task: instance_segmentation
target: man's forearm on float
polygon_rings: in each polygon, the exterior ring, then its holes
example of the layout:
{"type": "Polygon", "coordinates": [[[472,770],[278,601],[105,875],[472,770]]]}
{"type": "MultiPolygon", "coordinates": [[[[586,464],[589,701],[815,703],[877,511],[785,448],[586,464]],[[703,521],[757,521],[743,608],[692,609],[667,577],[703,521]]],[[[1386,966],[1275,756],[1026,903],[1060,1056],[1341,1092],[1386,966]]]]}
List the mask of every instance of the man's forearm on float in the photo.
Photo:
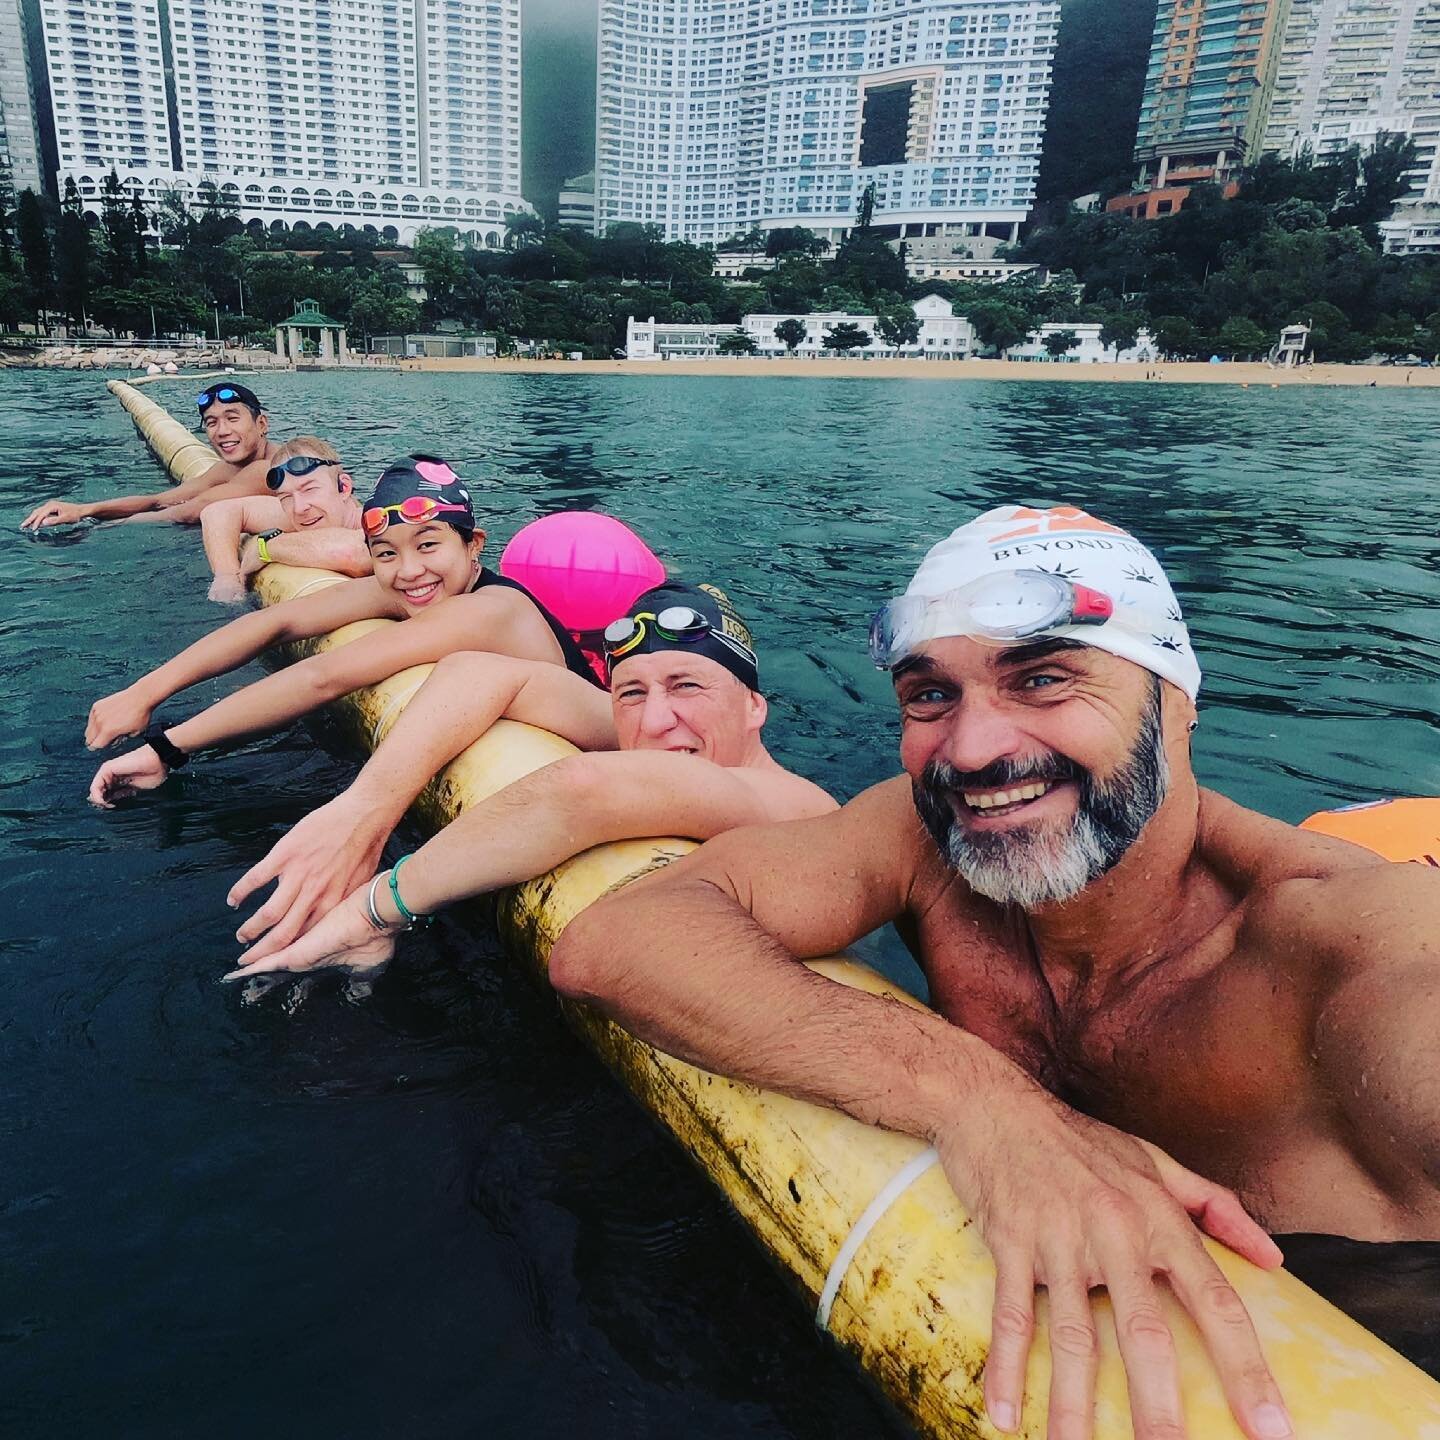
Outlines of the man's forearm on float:
{"type": "Polygon", "coordinates": [[[241,578],[240,547],[243,534],[243,501],[223,501],[205,508],[201,516],[202,541],[212,574],[217,578],[241,578]]]}
{"type": "Polygon", "coordinates": [[[642,882],[585,910],[563,933],[550,958],[550,981],[560,993],[600,1009],[630,1032],[667,1053],[720,1074],[843,1111],[862,1121],[932,1141],[958,1118],[968,1096],[999,1088],[1041,1095],[1040,1088],[992,1047],[931,1012],[842,985],[802,965],[718,886],[700,879],[652,887],[642,882]],[[618,945],[610,907],[626,906],[623,935],[646,935],[643,958],[618,945]]]}
{"type": "MultiPolygon", "coordinates": [[[[333,527],[325,527],[306,532],[287,532],[268,541],[267,546],[271,561],[298,566],[331,570],[354,577],[369,575],[374,570],[360,532],[333,527]]],[[[246,567],[246,574],[261,568],[261,563],[246,567]]]]}

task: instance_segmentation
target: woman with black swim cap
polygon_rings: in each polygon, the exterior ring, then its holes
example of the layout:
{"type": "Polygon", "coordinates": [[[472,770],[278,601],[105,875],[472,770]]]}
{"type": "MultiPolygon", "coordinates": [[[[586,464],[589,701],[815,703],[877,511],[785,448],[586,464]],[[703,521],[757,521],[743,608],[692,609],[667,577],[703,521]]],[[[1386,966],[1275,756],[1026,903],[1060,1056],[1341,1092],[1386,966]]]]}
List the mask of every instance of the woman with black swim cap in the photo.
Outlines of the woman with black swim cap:
{"type": "Polygon", "coordinates": [[[413,453],[386,469],[362,512],[362,525],[375,569],[373,577],[337,581],[320,590],[241,617],[199,641],[129,687],[94,704],[87,728],[86,745],[100,749],[126,736],[141,735],[146,745],[101,766],[92,783],[89,798],[99,806],[160,784],[195,751],[283,725],[336,697],[460,650],[487,651],[559,665],[598,685],[598,680],[572,636],[521,585],[486,569],[480,561],[486,534],[477,527],[469,492],[448,464],[435,456],[413,453]],[[410,620],[293,665],[242,689],[186,721],[170,726],[152,723],[153,712],[164,700],[199,682],[238,668],[274,645],[326,635],[344,625],[367,619],[410,620]]]}

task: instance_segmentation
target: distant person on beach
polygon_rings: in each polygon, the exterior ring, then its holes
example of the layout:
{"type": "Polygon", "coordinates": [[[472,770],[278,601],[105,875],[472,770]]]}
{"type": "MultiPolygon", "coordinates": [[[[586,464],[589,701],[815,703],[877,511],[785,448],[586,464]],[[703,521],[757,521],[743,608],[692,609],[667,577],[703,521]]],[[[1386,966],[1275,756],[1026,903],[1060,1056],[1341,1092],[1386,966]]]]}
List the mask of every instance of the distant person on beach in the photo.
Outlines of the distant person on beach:
{"type": "Polygon", "coordinates": [[[86,503],[49,500],[34,508],[21,524],[22,531],[34,531],[88,520],[181,523],[197,523],[207,505],[231,497],[265,494],[265,476],[275,461],[277,446],[268,439],[269,421],[255,393],[236,381],[210,385],[195,398],[202,429],[219,459],[199,476],[161,492],[86,503]]]}
{"type": "Polygon", "coordinates": [[[280,446],[265,480],[269,494],[224,500],[208,505],[200,516],[204,545],[214,578],[208,598],[223,603],[237,603],[246,597],[246,580],[272,562],[326,569],[357,578],[374,572],[361,527],[361,506],[353,491],[353,481],[333,447],[317,437],[305,435],[280,446]]]}
{"type": "Polygon", "coordinates": [[[672,581],[646,592],[607,631],[609,695],[554,666],[470,653],[442,659],[348,790],[298,823],[230,892],[235,906],[273,879],[279,882],[272,897],[238,930],[240,941],[260,939],[227,978],[329,965],[365,970],[388,959],[408,914],[428,914],[465,898],[529,880],[596,844],[623,839],[679,836],[702,840],[740,826],[819,816],[838,808],[822,789],[778,765],[761,741],[767,713],[750,632],[722,591],[672,581]],[[469,809],[414,854],[371,882],[386,839],[430,779],[502,716],[553,731],[588,751],[545,766],[469,809]]]}
{"type": "Polygon", "coordinates": [[[1373,1241],[1440,1240],[1440,1092],[1435,1083],[1435,1036],[1440,1027],[1440,874],[1270,819],[1198,786],[1189,755],[1201,669],[1160,562],[1132,536],[1076,509],[992,509],[937,544],[872,627],[871,658],[893,674],[905,774],[869,789],[834,815],[725,837],[589,907],[567,927],[550,957],[551,984],[683,1060],[929,1140],[996,1259],[997,1275],[985,1405],[999,1430],[1018,1428],[1036,1286],[1047,1289],[1052,1353],[1049,1434],[1087,1435],[1097,1349],[1089,1293],[1104,1286],[1112,1302],[1137,1435],[1184,1434],[1176,1361],[1155,1278],[1161,1275],[1206,1339],[1237,1420],[1251,1440],[1278,1440],[1294,1432],[1241,1301],[1201,1246],[1196,1224],[1262,1266],[1281,1258],[1235,1198],[1271,1230],[1319,1232],[1373,1241]],[[922,1013],[836,984],[796,962],[838,950],[892,921],[926,972],[935,1013],[922,1013]]]}
{"type": "Polygon", "coordinates": [[[98,806],[158,785],[194,751],[281,726],[342,695],[460,650],[486,650],[569,669],[596,687],[600,683],[576,641],[522,585],[485,568],[480,560],[486,535],[477,526],[468,490],[443,459],[419,454],[405,457],[383,473],[361,516],[374,576],[332,582],[320,590],[241,617],[205,637],[150,674],[92,707],[85,739],[90,748],[103,748],[126,736],[142,735],[144,746],[99,767],[89,795],[98,806]],[[171,726],[152,722],[155,708],[183,689],[242,666],[276,645],[321,637],[357,621],[385,618],[407,622],[308,658],[237,691],[189,720],[171,726]]]}

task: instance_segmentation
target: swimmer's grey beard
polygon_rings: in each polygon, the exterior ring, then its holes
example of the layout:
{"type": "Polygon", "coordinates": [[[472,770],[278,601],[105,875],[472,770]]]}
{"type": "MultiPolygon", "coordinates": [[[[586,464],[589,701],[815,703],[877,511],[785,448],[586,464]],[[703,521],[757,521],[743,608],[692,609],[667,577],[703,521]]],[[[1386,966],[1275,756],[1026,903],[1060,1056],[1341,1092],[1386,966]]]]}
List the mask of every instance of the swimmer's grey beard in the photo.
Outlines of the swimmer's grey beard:
{"type": "Polygon", "coordinates": [[[974,891],[996,902],[1029,909],[1070,899],[1117,864],[1162,803],[1168,790],[1169,773],[1162,742],[1160,682],[1154,678],[1135,745],[1115,774],[1103,782],[1057,754],[1033,761],[999,761],[980,772],[964,774],[942,761],[932,761],[912,785],[917,812],[945,858],[974,891]],[[1038,823],[1001,832],[969,832],[956,817],[964,790],[1004,788],[1029,782],[1074,779],[1080,789],[1076,814],[1066,827],[1038,823]]]}

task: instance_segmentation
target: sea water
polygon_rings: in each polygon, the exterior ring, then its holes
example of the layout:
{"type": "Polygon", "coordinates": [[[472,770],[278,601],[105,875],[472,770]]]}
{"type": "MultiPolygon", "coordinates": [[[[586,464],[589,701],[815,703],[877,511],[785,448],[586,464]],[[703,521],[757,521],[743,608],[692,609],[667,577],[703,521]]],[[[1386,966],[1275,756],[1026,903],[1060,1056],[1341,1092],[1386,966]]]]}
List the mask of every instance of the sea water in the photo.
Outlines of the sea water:
{"type": "MultiPolygon", "coordinates": [[[[895,1422],[835,1355],[723,1205],[558,1020],[552,1001],[472,923],[409,940],[370,998],[355,1002],[333,980],[249,1006],[216,979],[238,953],[224,892],[293,822],[340,790],[354,770],[301,725],[197,762],[160,791],[106,813],[84,801],[97,760],[82,747],[87,708],[218,624],[196,532],[124,525],[23,539],[12,527],[45,497],[94,498],[164,487],[164,476],[94,375],[0,374],[0,595],[0,1207],[0,1434],[852,1437],[891,1433],[895,1422]]],[[[897,726],[887,683],[864,658],[867,619],[947,529],[994,503],[1078,504],[1135,531],[1165,557],[1206,672],[1195,755],[1203,782],[1277,817],[1393,793],[1440,794],[1440,395],[1393,391],[776,379],[349,374],[260,376],[276,436],[315,432],[336,444],[363,490],[388,460],[413,448],[440,452],[470,481],[494,559],[519,526],[554,509],[602,507],[639,529],[677,574],[726,587],[758,635],[774,753],[845,798],[896,771],[897,726]]],[[[234,687],[223,678],[163,707],[176,720],[234,687]]],[[[183,378],[149,393],[187,419],[194,385],[183,378]]],[[[897,977],[914,980],[894,945],[869,952],[897,977]]]]}

